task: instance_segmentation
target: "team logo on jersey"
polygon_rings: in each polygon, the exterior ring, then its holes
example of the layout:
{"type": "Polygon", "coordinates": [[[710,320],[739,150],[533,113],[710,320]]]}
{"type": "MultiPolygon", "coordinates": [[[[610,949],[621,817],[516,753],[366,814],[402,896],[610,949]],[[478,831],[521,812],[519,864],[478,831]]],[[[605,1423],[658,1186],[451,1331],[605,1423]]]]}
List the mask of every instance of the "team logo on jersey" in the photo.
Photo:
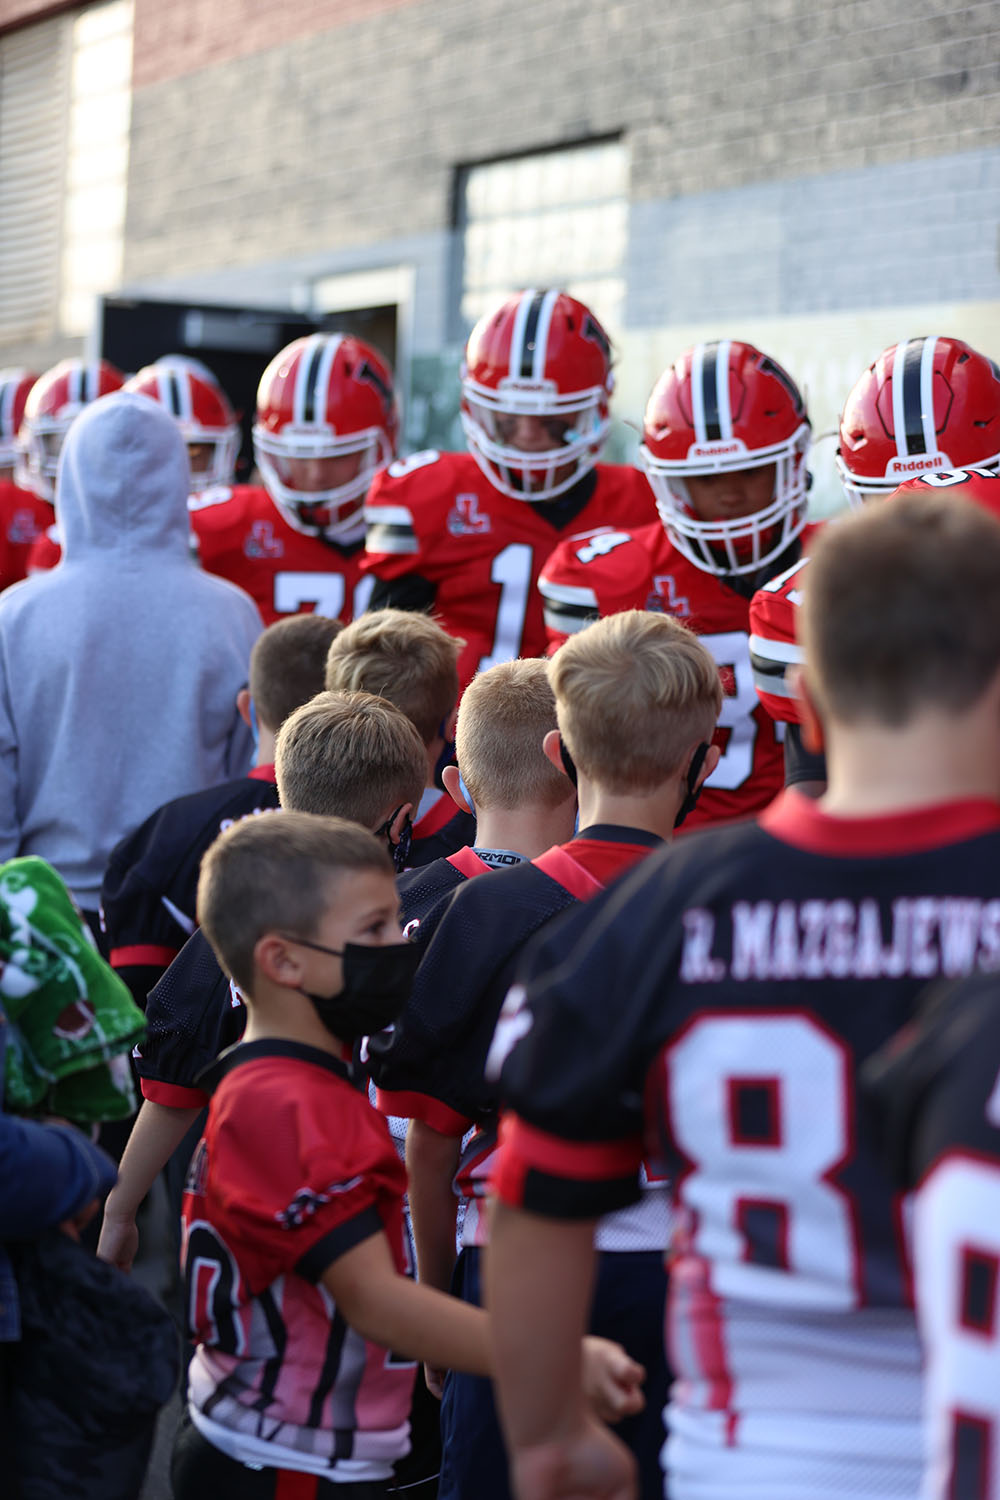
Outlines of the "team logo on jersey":
{"type": "Polygon", "coordinates": [[[276,558],[284,555],[284,542],[275,536],[272,522],[265,520],[254,521],[252,529],[245,539],[243,549],[245,555],[249,558],[276,558]]]}
{"type": "Polygon", "coordinates": [[[14,545],[30,545],[41,533],[41,529],[37,522],[33,513],[30,509],[21,509],[14,512],[11,518],[7,533],[7,540],[14,545]]]}
{"type": "Polygon", "coordinates": [[[478,495],[474,493],[456,494],[454,506],[446,520],[447,530],[454,536],[470,534],[484,534],[491,531],[491,517],[480,512],[478,506],[478,495]]]}
{"type": "Polygon", "coordinates": [[[330,1202],[334,1196],[348,1192],[359,1184],[363,1179],[359,1176],[355,1176],[345,1182],[331,1184],[325,1192],[320,1192],[304,1187],[297,1192],[288,1206],[275,1215],[276,1221],[286,1228],[294,1228],[299,1227],[315,1214],[318,1208],[330,1202]]]}
{"type": "Polygon", "coordinates": [[[654,589],[649,595],[645,606],[648,611],[664,613],[680,619],[689,619],[692,613],[688,597],[678,595],[673,575],[654,575],[654,589]]]}

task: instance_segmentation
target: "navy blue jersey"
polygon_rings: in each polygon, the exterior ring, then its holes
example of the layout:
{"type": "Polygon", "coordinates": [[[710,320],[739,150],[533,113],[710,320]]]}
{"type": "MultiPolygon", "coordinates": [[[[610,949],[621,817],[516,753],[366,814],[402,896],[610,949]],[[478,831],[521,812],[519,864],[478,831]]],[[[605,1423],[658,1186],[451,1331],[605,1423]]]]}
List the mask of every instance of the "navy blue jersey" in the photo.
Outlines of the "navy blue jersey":
{"type": "Polygon", "coordinates": [[[198,1081],[223,1050],[241,1039],[246,1024],[246,1011],[241,998],[219,966],[209,942],[200,929],[195,932],[149,995],[146,1011],[147,1037],[133,1053],[144,1097],[158,1103],[180,1108],[203,1107],[210,1097],[198,1081]]]}
{"type": "Polygon", "coordinates": [[[1000,1306],[1000,976],[992,972],[932,987],[915,1019],[873,1061],[866,1073],[869,1095],[881,1125],[887,1160],[902,1186],[916,1188],[912,1225],[914,1280],[919,1327],[925,1354],[925,1495],[928,1500],[967,1497],[1000,1497],[1000,1306]]]}
{"type": "Polygon", "coordinates": [[[672,1262],[670,1332],[675,1384],[667,1467],[677,1476],[706,1469],[712,1489],[678,1486],[674,1494],[743,1493],[755,1484],[773,1498],[914,1493],[918,1485],[920,1358],[912,1309],[902,1201],[864,1129],[857,1088],[858,1068],[908,1021],[928,980],[1000,966],[1000,807],[986,802],[958,803],[877,820],[838,819],[800,795],[787,792],[759,821],[701,833],[653,857],[616,888],[534,945],[501,1017],[489,1060],[510,1110],[495,1187],[504,1200],[549,1216],[592,1217],[634,1199],[644,1148],[672,1175],[681,1224],[672,1262]]]}
{"type": "Polygon", "coordinates": [[[279,805],[273,766],[267,765],[239,778],[172,800],[161,807],[113,848],[102,885],[101,905],[110,951],[110,961],[143,1007],[146,996],[196,928],[196,894],[201,858],[220,833],[240,818],[276,809],[279,805]]]}

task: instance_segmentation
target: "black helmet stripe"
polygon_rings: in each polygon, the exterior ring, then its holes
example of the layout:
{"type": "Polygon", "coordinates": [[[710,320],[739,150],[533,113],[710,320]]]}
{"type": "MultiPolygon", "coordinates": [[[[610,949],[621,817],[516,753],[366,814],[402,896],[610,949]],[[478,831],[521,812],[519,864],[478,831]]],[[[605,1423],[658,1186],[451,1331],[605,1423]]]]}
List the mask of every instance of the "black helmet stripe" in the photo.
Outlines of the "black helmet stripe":
{"type": "Polygon", "coordinates": [[[318,407],[317,392],[317,377],[326,342],[322,336],[316,336],[311,342],[311,347],[308,352],[302,377],[303,383],[303,403],[302,420],[307,423],[315,422],[318,407]]]}
{"type": "MultiPolygon", "coordinates": [[[[908,342],[903,359],[902,376],[902,412],[906,454],[919,454],[928,451],[925,439],[923,400],[924,394],[933,394],[924,392],[921,378],[923,354],[927,339],[918,339],[908,342]]],[[[897,429],[896,438],[898,447],[900,434],[897,429]]],[[[933,403],[931,404],[931,416],[933,422],[933,403]]]]}
{"type": "Polygon", "coordinates": [[[535,378],[536,347],[540,317],[547,293],[543,291],[525,295],[530,297],[523,320],[517,318],[515,326],[515,338],[520,331],[520,348],[511,348],[510,373],[528,381],[535,378]]]}
{"type": "MultiPolygon", "coordinates": [[[[718,341],[703,344],[699,347],[700,359],[696,359],[692,372],[692,381],[699,383],[693,394],[696,411],[701,418],[702,431],[697,433],[699,441],[716,441],[723,437],[720,417],[719,394],[719,358],[723,345],[718,341]]],[[[725,346],[727,358],[723,377],[728,379],[728,341],[725,346]]]]}

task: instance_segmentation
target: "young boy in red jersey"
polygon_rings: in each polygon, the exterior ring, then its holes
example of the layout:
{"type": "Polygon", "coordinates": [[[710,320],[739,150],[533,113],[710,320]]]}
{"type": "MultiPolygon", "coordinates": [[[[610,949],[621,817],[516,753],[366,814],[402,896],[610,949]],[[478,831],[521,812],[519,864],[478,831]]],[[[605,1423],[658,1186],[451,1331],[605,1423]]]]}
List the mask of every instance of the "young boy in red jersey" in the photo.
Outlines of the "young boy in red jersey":
{"type": "MultiPolygon", "coordinates": [[[[406,1452],[414,1360],[425,1359],[489,1374],[492,1367],[484,1315],[406,1277],[402,1213],[405,1174],[383,1121],[351,1079],[350,1058],[355,1038],[393,1023],[407,997],[418,954],[402,940],[391,860],[372,834],[343,820],[286,812],[279,818],[244,821],[222,835],[205,858],[199,885],[199,918],[217,956],[246,997],[249,1016],[244,1041],[221,1056],[207,1079],[213,1093],[204,1137],[192,1162],[185,1202],[185,1260],[191,1325],[198,1344],[190,1369],[187,1419],[177,1439],[172,1474],[175,1500],[334,1497],[366,1500],[385,1493],[395,1460],[406,1452]]],[[[587,1353],[600,1403],[611,1410],[642,1405],[635,1384],[642,1371],[617,1348],[601,1344],[587,1353]]]]}

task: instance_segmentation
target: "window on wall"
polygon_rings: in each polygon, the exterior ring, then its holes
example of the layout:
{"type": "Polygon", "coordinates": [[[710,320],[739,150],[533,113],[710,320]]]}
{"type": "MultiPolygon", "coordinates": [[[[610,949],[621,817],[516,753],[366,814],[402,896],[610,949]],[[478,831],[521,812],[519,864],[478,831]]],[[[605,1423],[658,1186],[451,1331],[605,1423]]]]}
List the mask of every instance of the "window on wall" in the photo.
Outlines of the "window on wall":
{"type": "Polygon", "coordinates": [[[133,0],[107,0],[21,28],[0,38],[0,345],[46,343],[62,336],[80,336],[91,331],[97,293],[115,291],[121,280],[131,98],[133,0]]]}
{"type": "Polygon", "coordinates": [[[460,168],[457,184],[457,223],[461,248],[460,318],[465,330],[503,296],[526,286],[560,286],[587,303],[611,330],[621,327],[625,290],[624,270],[628,224],[628,151],[620,140],[605,140],[460,168]]]}

